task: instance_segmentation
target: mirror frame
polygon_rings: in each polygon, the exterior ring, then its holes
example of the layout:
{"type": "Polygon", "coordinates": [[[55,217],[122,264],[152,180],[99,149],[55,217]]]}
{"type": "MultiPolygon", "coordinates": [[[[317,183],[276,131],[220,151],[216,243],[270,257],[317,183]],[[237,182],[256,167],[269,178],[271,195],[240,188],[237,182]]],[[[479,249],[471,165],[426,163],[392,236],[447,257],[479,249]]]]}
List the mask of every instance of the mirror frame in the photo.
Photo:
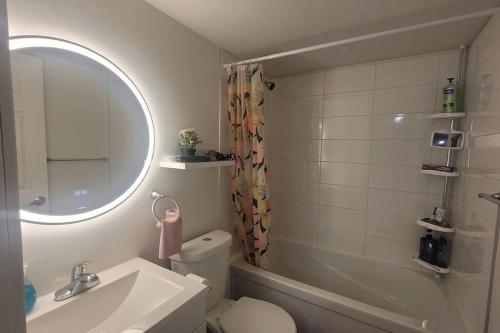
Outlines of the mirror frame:
{"type": "Polygon", "coordinates": [[[9,47],[10,51],[18,50],[26,48],[34,48],[38,47],[59,49],[75,53],[91,59],[95,61],[109,70],[123,81],[137,99],[145,116],[148,129],[149,141],[148,149],[144,164],[138,176],[127,190],[115,199],[105,205],[90,211],[82,213],[69,215],[53,215],[39,214],[20,209],[20,221],[39,224],[65,224],[74,223],[90,219],[106,213],[123,203],[141,184],[150,168],[153,156],[155,142],[154,135],[154,127],[150,111],[142,95],[136,86],[128,76],[119,68],[109,60],[101,55],[90,49],[75,43],[56,38],[41,36],[30,36],[14,36],[9,38],[9,47]]]}

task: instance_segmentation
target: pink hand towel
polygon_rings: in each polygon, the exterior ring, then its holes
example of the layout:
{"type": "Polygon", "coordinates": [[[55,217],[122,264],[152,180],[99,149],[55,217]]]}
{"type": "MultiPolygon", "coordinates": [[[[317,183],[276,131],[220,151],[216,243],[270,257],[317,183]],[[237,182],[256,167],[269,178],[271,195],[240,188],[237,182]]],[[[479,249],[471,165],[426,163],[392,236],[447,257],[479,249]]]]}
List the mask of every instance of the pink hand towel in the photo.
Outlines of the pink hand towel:
{"type": "Polygon", "coordinates": [[[165,216],[161,224],[161,232],[159,244],[159,259],[165,259],[174,254],[180,252],[182,245],[182,221],[179,208],[172,210],[167,210],[165,216]]]}

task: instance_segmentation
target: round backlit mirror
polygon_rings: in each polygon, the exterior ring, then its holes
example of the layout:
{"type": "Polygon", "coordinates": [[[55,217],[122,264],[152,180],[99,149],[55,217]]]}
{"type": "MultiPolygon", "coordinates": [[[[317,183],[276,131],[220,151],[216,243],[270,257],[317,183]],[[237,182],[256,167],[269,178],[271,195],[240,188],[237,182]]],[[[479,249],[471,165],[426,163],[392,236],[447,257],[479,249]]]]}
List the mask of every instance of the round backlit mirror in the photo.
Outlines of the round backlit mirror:
{"type": "Polygon", "coordinates": [[[154,146],[154,134],[151,116],[145,101],[134,83],[113,63],[90,49],[67,41],[44,37],[23,36],[10,38],[11,62],[17,146],[21,221],[54,224],[71,223],[89,219],[113,209],[131,195],[145,177],[151,163],[154,146]]]}

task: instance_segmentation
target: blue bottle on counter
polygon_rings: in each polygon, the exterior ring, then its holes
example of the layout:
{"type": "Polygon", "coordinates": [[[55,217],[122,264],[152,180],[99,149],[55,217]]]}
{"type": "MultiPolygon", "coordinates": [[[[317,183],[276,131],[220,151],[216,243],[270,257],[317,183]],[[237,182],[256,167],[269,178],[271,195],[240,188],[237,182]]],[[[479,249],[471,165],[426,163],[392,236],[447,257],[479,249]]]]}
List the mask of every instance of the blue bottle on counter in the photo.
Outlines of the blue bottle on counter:
{"type": "Polygon", "coordinates": [[[432,230],[428,229],[426,235],[426,236],[421,237],[420,242],[420,249],[419,258],[422,260],[434,265],[436,263],[437,243],[436,239],[433,238],[432,234],[432,230]]]}
{"type": "Polygon", "coordinates": [[[37,296],[36,290],[31,282],[27,277],[26,272],[28,265],[24,263],[23,265],[24,273],[24,298],[25,314],[27,315],[33,308],[36,302],[37,296]]]}

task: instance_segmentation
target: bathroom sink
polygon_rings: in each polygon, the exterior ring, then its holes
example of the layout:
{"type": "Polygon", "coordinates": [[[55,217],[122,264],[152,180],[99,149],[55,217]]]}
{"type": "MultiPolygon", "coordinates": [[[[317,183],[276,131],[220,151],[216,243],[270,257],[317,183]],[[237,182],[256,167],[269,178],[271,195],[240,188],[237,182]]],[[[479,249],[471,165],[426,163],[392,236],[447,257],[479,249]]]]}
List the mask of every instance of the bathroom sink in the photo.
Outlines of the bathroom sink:
{"type": "Polygon", "coordinates": [[[207,289],[203,284],[151,263],[141,258],[136,258],[96,274],[100,277],[101,283],[97,286],[62,302],[53,301],[53,293],[41,297],[37,302],[33,311],[27,318],[28,333],[65,332],[77,333],[84,332],[100,333],[123,332],[193,332],[204,324],[207,289]]]}

